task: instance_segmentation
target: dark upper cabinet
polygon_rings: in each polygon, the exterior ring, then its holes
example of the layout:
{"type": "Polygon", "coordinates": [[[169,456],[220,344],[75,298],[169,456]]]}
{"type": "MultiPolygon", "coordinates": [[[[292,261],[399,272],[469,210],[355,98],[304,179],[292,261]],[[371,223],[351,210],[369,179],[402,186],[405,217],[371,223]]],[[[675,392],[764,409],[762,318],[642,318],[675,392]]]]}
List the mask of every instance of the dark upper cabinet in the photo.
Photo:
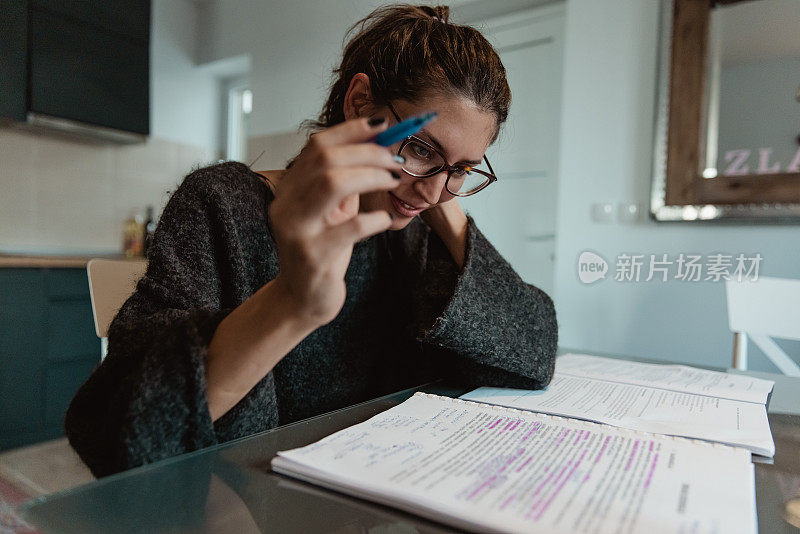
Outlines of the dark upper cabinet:
{"type": "Polygon", "coordinates": [[[28,0],[33,9],[46,11],[70,19],[83,22],[95,27],[99,30],[126,36],[145,42],[149,41],[150,27],[150,1],[114,0],[28,0]]]}
{"type": "MultiPolygon", "coordinates": [[[[145,135],[149,134],[149,96],[150,0],[1,0],[3,7],[8,2],[16,16],[14,32],[25,38],[17,42],[17,48],[23,48],[24,59],[22,63],[25,85],[21,95],[18,87],[11,93],[0,96],[0,114],[19,120],[25,119],[29,112],[41,115],[145,135]]],[[[18,52],[8,61],[9,67],[19,78],[20,61],[18,52]]],[[[4,48],[0,55],[7,56],[4,48]]],[[[0,75],[5,71],[0,65],[0,75]]]]}
{"type": "Polygon", "coordinates": [[[28,12],[27,3],[19,0],[0,0],[0,117],[5,117],[19,121],[24,120],[27,112],[27,44],[28,12]]]}

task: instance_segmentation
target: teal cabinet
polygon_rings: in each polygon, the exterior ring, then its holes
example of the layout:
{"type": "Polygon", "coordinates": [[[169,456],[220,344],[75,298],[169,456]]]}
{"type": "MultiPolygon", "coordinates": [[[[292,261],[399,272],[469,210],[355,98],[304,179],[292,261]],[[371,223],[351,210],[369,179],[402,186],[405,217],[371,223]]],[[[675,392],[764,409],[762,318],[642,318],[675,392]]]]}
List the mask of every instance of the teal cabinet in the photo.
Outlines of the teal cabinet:
{"type": "Polygon", "coordinates": [[[100,343],[94,330],[86,270],[54,268],[0,268],[0,451],[63,436],[63,423],[66,410],[72,397],[100,360],[100,343]]]}

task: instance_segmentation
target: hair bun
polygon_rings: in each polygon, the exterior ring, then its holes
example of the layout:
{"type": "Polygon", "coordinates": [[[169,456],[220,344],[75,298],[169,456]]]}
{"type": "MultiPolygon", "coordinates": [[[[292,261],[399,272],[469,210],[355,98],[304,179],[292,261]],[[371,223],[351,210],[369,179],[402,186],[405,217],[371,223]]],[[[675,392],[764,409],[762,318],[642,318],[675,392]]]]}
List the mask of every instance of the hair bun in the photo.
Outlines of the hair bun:
{"type": "Polygon", "coordinates": [[[428,17],[433,20],[444,23],[449,23],[449,18],[450,10],[449,6],[419,6],[420,9],[425,12],[428,17]]]}

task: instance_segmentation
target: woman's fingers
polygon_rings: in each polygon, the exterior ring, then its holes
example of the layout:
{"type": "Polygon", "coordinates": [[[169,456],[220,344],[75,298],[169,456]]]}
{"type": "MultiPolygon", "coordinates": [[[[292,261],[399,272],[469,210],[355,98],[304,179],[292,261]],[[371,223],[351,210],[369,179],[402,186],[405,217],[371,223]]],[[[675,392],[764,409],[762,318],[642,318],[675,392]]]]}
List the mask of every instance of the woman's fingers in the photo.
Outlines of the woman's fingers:
{"type": "Polygon", "coordinates": [[[329,211],[336,208],[341,201],[346,197],[353,194],[360,194],[375,191],[395,189],[401,181],[393,177],[390,171],[372,167],[347,167],[330,169],[321,175],[318,181],[307,193],[301,205],[303,215],[318,214],[323,216],[329,211]]]}
{"type": "Polygon", "coordinates": [[[358,118],[360,119],[348,120],[331,127],[312,136],[309,142],[316,145],[320,148],[353,143],[362,143],[370,140],[387,127],[387,123],[384,119],[380,124],[374,125],[369,124],[370,118],[358,118]]]}
{"type": "Polygon", "coordinates": [[[356,242],[389,229],[392,223],[392,219],[388,212],[381,210],[376,211],[360,213],[354,217],[338,225],[333,227],[326,232],[325,241],[331,244],[342,246],[356,242]]]}
{"type": "Polygon", "coordinates": [[[388,149],[374,143],[360,143],[351,145],[342,145],[324,148],[320,152],[318,164],[324,167],[328,168],[352,166],[374,166],[389,169],[398,172],[402,169],[402,165],[388,149]]]}
{"type": "Polygon", "coordinates": [[[359,211],[360,198],[357,194],[347,195],[343,200],[341,200],[336,208],[326,213],[324,220],[327,226],[335,226],[357,215],[359,211]]]}
{"type": "MultiPolygon", "coordinates": [[[[364,142],[364,139],[346,140],[342,135],[336,139],[319,137],[328,134],[327,130],[314,135],[303,149],[303,164],[305,171],[295,176],[293,185],[303,189],[315,187],[328,170],[343,167],[369,166],[388,169],[398,173],[402,170],[402,166],[395,158],[388,149],[374,143],[364,142]]],[[[364,122],[359,120],[347,122],[364,122]]],[[[338,125],[331,128],[337,128],[342,125],[338,125]]]]}

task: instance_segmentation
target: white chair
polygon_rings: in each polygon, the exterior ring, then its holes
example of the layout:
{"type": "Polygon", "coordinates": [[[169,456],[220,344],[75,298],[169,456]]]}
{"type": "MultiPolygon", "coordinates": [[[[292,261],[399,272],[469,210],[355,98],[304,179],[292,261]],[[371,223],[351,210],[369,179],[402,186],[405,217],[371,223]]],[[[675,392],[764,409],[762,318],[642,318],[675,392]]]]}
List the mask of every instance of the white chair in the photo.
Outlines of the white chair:
{"type": "Polygon", "coordinates": [[[105,358],[107,351],[107,335],[108,327],[120,308],[131,294],[135,291],[136,284],[145,272],[147,264],[146,260],[120,260],[92,259],[87,264],[87,270],[92,308],[96,333],[101,341],[101,361],[105,358]]]}
{"type": "Polygon", "coordinates": [[[747,369],[747,343],[749,337],[764,353],[786,376],[800,376],[800,367],[770,337],[795,340],[800,340],[800,280],[760,277],[755,280],[726,281],[726,286],[729,326],[734,335],[732,368],[737,369],[747,369]]]}

